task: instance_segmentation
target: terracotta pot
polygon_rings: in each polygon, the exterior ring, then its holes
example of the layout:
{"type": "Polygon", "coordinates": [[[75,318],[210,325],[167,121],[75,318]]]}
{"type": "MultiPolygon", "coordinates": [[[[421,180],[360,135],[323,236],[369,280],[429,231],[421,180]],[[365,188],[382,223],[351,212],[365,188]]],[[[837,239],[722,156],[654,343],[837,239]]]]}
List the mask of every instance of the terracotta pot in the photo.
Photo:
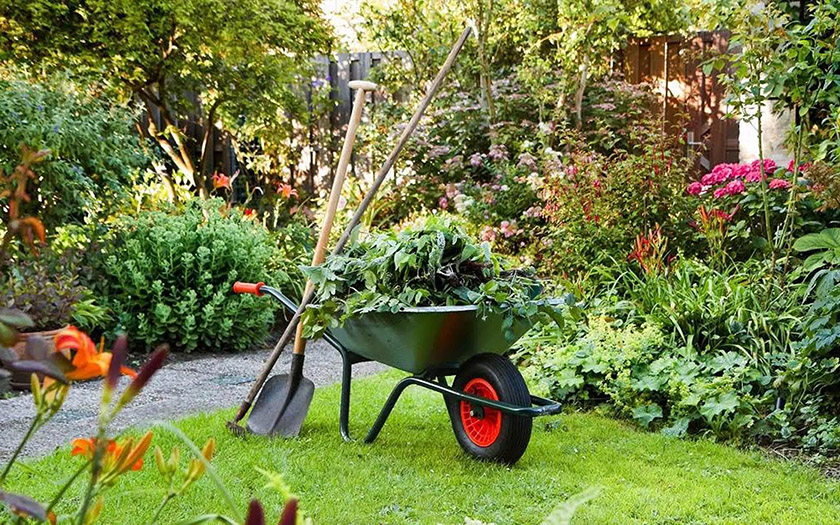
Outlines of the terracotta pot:
{"type": "MultiPolygon", "coordinates": [[[[64,328],[54,330],[35,332],[20,333],[18,343],[11,349],[21,358],[25,358],[25,349],[28,338],[38,336],[44,339],[47,343],[50,351],[54,351],[54,336],[64,328]]],[[[12,388],[19,390],[30,391],[30,378],[31,374],[19,372],[12,372],[11,383],[12,388]]]]}

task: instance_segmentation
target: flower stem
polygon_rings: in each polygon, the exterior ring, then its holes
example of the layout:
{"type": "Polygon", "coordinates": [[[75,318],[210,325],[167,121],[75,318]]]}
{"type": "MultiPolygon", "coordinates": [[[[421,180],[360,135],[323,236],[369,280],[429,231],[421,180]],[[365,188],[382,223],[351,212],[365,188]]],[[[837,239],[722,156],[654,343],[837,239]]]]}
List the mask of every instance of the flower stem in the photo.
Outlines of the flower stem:
{"type": "Polygon", "coordinates": [[[102,466],[105,449],[105,431],[107,424],[107,420],[103,414],[101,414],[96,437],[94,453],[92,460],[91,478],[84,496],[79,512],[79,522],[84,523],[86,513],[89,507],[98,482],[102,470],[102,466]]]}
{"type": "Polygon", "coordinates": [[[90,465],[91,461],[86,461],[68,480],[62,487],[58,493],[54,496],[46,510],[48,514],[58,503],[61,499],[67,490],[75,481],[81,473],[85,471],[89,465],[90,465]]]}
{"type": "Polygon", "coordinates": [[[148,522],[152,525],[156,523],[159,517],[166,505],[178,494],[174,492],[169,492],[164,498],[161,503],[158,507],[150,522],[148,522]]]}
{"type": "Polygon", "coordinates": [[[0,476],[0,485],[4,482],[12,466],[15,462],[25,445],[34,433],[39,427],[41,422],[42,413],[38,412],[32,421],[25,435],[15,450],[0,476]]]}

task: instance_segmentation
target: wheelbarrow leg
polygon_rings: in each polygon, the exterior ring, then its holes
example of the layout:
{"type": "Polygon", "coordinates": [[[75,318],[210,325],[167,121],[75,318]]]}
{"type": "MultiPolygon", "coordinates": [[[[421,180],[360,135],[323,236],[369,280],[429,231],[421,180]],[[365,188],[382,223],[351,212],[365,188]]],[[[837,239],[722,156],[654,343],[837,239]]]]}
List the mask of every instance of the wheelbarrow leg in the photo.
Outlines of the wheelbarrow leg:
{"type": "Polygon", "coordinates": [[[366,443],[372,443],[376,438],[380,432],[396,403],[406,387],[416,382],[414,376],[410,376],[399,381],[390,394],[376,421],[369,431],[364,441],[366,443]]]}
{"type": "Polygon", "coordinates": [[[340,428],[340,433],[345,442],[353,441],[349,431],[349,415],[352,372],[352,363],[350,358],[347,353],[342,351],[341,353],[342,359],[342,379],[339,422],[340,428]]]}

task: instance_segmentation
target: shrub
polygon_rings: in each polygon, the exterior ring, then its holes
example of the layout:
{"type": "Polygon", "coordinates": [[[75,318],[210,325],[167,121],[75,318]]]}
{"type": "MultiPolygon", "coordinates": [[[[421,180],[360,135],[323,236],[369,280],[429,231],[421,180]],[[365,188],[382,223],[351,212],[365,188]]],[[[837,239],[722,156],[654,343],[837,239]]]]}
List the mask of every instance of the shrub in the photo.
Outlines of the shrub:
{"type": "Polygon", "coordinates": [[[549,246],[544,250],[546,266],[556,271],[566,272],[585,271],[595,264],[613,259],[624,259],[631,250],[637,234],[659,227],[664,235],[674,240],[674,249],[690,247],[686,241],[688,226],[688,203],[684,191],[684,184],[692,161],[671,149],[662,134],[652,133],[639,138],[646,144],[644,154],[624,153],[620,152],[610,157],[578,150],[546,179],[544,193],[545,204],[543,213],[548,219],[552,233],[547,242],[549,246]]]}
{"type": "Polygon", "coordinates": [[[820,425],[806,419],[801,407],[816,405],[813,396],[805,404],[802,395],[804,375],[796,376],[791,373],[808,356],[797,349],[805,313],[797,287],[766,278],[767,267],[755,262],[718,271],[694,260],[679,260],[663,271],[638,273],[622,265],[601,277],[604,284],[588,305],[588,319],[585,324],[545,327],[541,333],[522,340],[518,357],[526,366],[526,376],[540,391],[587,405],[607,402],[608,410],[677,436],[688,432],[709,432],[720,439],[739,439],[750,436],[773,441],[795,441],[817,426],[827,433],[826,411],[815,413],[824,420],[820,425]]]}
{"type": "Polygon", "coordinates": [[[68,82],[48,86],[17,79],[0,79],[0,153],[0,166],[8,174],[20,161],[20,144],[25,144],[34,149],[49,149],[51,154],[37,167],[38,183],[31,189],[32,200],[24,206],[23,215],[38,215],[48,230],[67,222],[79,222],[112,210],[126,194],[125,190],[139,170],[147,166],[148,160],[133,129],[134,115],[129,111],[80,92],[78,87],[68,82]]]}
{"type": "Polygon", "coordinates": [[[777,395],[768,379],[747,356],[733,351],[701,355],[684,348],[670,346],[661,327],[657,323],[628,324],[602,317],[592,317],[577,338],[568,342],[554,342],[550,334],[543,343],[519,354],[526,360],[525,377],[542,393],[589,405],[609,402],[608,409],[621,416],[632,418],[643,426],[661,429],[663,433],[679,436],[689,432],[710,431],[718,438],[738,438],[752,432],[760,420],[772,413],[777,395]]]}
{"type": "Polygon", "coordinates": [[[288,281],[288,275],[280,269],[281,257],[268,232],[234,210],[226,210],[218,199],[201,203],[192,202],[182,210],[141,212],[137,217],[125,217],[116,228],[112,245],[106,247],[100,270],[104,277],[98,287],[118,321],[117,330],[125,331],[147,348],[166,342],[174,349],[187,352],[197,349],[233,351],[246,349],[263,339],[272,323],[275,309],[274,302],[248,295],[236,295],[231,292],[234,281],[269,282],[278,286],[288,281]]]}
{"type": "Polygon", "coordinates": [[[108,318],[107,312],[98,302],[88,288],[79,283],[79,257],[69,252],[58,254],[48,250],[35,257],[19,257],[12,266],[4,270],[0,284],[0,307],[15,308],[27,314],[33,321],[35,330],[50,330],[60,328],[72,323],[89,329],[100,328],[108,318]]]}

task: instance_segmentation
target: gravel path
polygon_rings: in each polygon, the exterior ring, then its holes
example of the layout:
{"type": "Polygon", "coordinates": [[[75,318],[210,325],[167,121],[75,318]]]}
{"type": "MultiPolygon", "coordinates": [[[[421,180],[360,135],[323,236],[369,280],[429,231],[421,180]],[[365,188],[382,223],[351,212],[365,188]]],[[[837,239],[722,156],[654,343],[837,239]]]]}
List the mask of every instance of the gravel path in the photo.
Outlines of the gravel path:
{"type": "MultiPolygon", "coordinates": [[[[112,426],[112,431],[117,432],[133,426],[144,426],[155,420],[179,418],[189,414],[236,406],[243,400],[271,350],[247,353],[211,355],[189,360],[174,361],[167,364],[156,374],[138,398],[121,412],[112,426]]],[[[28,457],[47,454],[77,437],[94,435],[102,382],[93,381],[74,385],[60,412],[30,440],[23,454],[28,457]]],[[[10,399],[0,400],[0,464],[7,460],[25,433],[34,413],[31,395],[21,395],[10,399]]],[[[339,353],[322,341],[308,343],[305,364],[305,375],[319,387],[340,381],[341,359],[339,353]]],[[[354,365],[354,376],[368,375],[385,369],[384,365],[369,362],[354,365]]],[[[291,351],[290,345],[283,353],[274,370],[279,373],[287,372],[291,351]]],[[[123,377],[121,387],[128,383],[128,379],[123,377]]]]}

